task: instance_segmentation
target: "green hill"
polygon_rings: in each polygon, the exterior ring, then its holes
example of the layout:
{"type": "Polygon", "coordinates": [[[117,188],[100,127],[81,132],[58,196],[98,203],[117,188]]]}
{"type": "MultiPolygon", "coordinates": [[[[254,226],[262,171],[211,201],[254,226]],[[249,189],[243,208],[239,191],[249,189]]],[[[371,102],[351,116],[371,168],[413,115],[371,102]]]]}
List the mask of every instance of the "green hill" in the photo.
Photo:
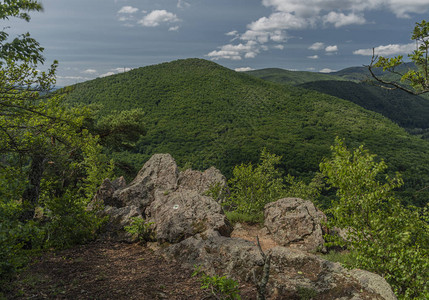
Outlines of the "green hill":
{"type": "MultiPolygon", "coordinates": [[[[331,75],[340,77],[347,80],[358,81],[366,80],[372,77],[371,76],[366,65],[361,67],[350,67],[336,72],[328,73],[331,75]]],[[[387,72],[383,72],[383,68],[374,68],[373,71],[374,74],[379,77],[389,81],[399,80],[400,76],[387,72]]],[[[400,73],[406,73],[410,69],[415,69],[414,63],[406,63],[397,67],[396,71],[400,73]]]]}
{"type": "Polygon", "coordinates": [[[418,96],[412,95],[404,91],[398,90],[389,90],[377,87],[366,82],[358,83],[347,81],[314,81],[300,85],[300,87],[314,90],[353,102],[361,106],[366,109],[380,113],[405,128],[410,129],[418,128],[425,129],[429,128],[429,103],[428,99],[418,96]]]}
{"type": "Polygon", "coordinates": [[[263,147],[283,157],[282,168],[293,175],[308,179],[314,175],[321,160],[330,153],[329,148],[336,136],[344,137],[350,146],[356,147],[364,143],[369,150],[385,158],[392,171],[404,172],[407,183],[403,190],[411,202],[422,204],[427,200],[425,190],[415,195],[415,191],[429,186],[429,143],[411,136],[400,127],[379,114],[366,110],[348,101],[310,90],[273,83],[227,69],[212,62],[198,59],[187,59],[136,69],[129,72],[81,83],[71,87],[67,99],[70,103],[99,103],[105,105],[101,113],[108,114],[113,111],[140,107],[146,111],[145,123],[148,132],[140,141],[134,153],[113,153],[117,158],[134,162],[137,168],[154,153],[171,153],[180,165],[185,165],[204,170],[213,164],[229,177],[234,165],[249,161],[256,162],[263,147]]]}
{"type": "Polygon", "coordinates": [[[294,85],[302,84],[307,82],[327,80],[348,80],[341,77],[333,75],[314,72],[298,71],[293,71],[276,68],[267,68],[263,69],[244,72],[250,75],[255,77],[273,82],[294,85]]]}

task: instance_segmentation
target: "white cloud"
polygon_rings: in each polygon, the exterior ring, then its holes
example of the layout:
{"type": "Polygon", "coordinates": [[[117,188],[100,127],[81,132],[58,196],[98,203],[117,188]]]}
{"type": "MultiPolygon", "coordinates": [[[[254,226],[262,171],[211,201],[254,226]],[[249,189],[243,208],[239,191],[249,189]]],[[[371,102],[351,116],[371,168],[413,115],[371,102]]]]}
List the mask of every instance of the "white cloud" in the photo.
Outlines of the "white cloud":
{"type": "Polygon", "coordinates": [[[275,49],[283,50],[284,49],[284,45],[276,45],[272,47],[275,49]]]}
{"type": "Polygon", "coordinates": [[[225,33],[225,35],[230,36],[237,36],[238,35],[238,31],[234,30],[235,31],[231,31],[227,33],[225,33]]]}
{"type": "Polygon", "coordinates": [[[178,8],[183,9],[189,7],[190,5],[189,3],[183,0],[178,0],[177,5],[178,8]]]}
{"type": "Polygon", "coordinates": [[[243,56],[246,58],[253,58],[261,51],[259,48],[257,43],[253,41],[249,41],[244,44],[242,43],[235,45],[230,44],[220,47],[220,50],[216,50],[211,52],[206,55],[215,60],[222,59],[241,60],[243,56]]]}
{"type": "Polygon", "coordinates": [[[318,71],[321,73],[329,73],[334,72],[337,70],[333,70],[328,68],[325,68],[318,71]]]}
{"type": "Polygon", "coordinates": [[[91,78],[79,76],[57,76],[58,79],[63,79],[68,80],[79,81],[88,80],[91,78]]]}
{"type": "Polygon", "coordinates": [[[320,57],[318,55],[314,55],[312,56],[307,56],[307,58],[312,59],[317,59],[320,57]]]}
{"type": "Polygon", "coordinates": [[[93,69],[87,69],[85,70],[81,73],[88,74],[96,74],[97,72],[97,70],[93,69]]]}
{"type": "MultiPolygon", "coordinates": [[[[403,54],[412,52],[416,47],[415,43],[411,43],[407,44],[396,44],[382,45],[374,48],[374,51],[376,55],[388,56],[393,55],[403,54]]],[[[354,55],[372,56],[373,54],[373,49],[368,48],[370,49],[360,49],[353,52],[354,55]]]]}
{"type": "Polygon", "coordinates": [[[162,24],[163,23],[175,23],[180,21],[180,19],[174,14],[165,10],[154,10],[142,18],[138,23],[146,27],[156,27],[162,24]]]}
{"type": "Polygon", "coordinates": [[[249,67],[242,67],[234,69],[234,70],[238,72],[243,72],[255,70],[253,68],[249,67]]]}
{"type": "Polygon", "coordinates": [[[355,13],[378,9],[388,10],[393,13],[398,17],[409,17],[409,13],[424,13],[429,12],[429,2],[426,0],[363,0],[327,0],[323,1],[319,0],[308,0],[304,1],[300,0],[262,0],[262,4],[268,7],[272,7],[278,11],[293,13],[298,17],[307,18],[319,16],[325,11],[337,11],[341,12],[348,11],[355,13]]]}
{"type": "Polygon", "coordinates": [[[115,75],[115,73],[110,71],[109,72],[99,75],[99,77],[105,77],[113,75],[115,75]]]}
{"type": "Polygon", "coordinates": [[[173,26],[169,28],[168,31],[178,31],[180,27],[178,26],[173,26]]]}
{"type": "Polygon", "coordinates": [[[323,42],[317,42],[313,44],[307,49],[318,51],[318,50],[322,50],[325,47],[323,42]]]}
{"type": "Polygon", "coordinates": [[[357,15],[353,13],[348,14],[350,15],[346,15],[343,13],[339,13],[332,11],[331,12],[323,17],[324,24],[328,23],[332,23],[336,28],[340,27],[353,24],[361,25],[366,23],[366,22],[365,18],[361,15],[357,15]]]}
{"type": "MultiPolygon", "coordinates": [[[[319,28],[324,25],[338,28],[349,25],[361,25],[367,23],[365,13],[376,10],[380,10],[389,11],[399,17],[407,17],[412,13],[424,13],[429,12],[429,0],[314,0],[261,0],[263,5],[274,10],[270,15],[262,17],[247,25],[247,30],[241,34],[234,30],[226,34],[235,38],[228,45],[220,46],[221,50],[209,52],[209,56],[221,55],[219,57],[238,60],[244,57],[254,57],[259,53],[269,48],[273,48],[277,44],[284,44],[290,36],[289,32],[293,30],[314,29],[319,28]],[[222,48],[242,45],[250,41],[257,43],[253,47],[256,51],[242,53],[241,52],[236,55],[223,55],[222,48]]],[[[325,49],[328,55],[334,54],[338,50],[338,46],[329,46],[325,48],[323,43],[318,42],[308,48],[316,51],[325,49]]]]}
{"type": "Polygon", "coordinates": [[[139,11],[139,9],[131,6],[124,6],[117,12],[120,14],[131,14],[135,13],[139,11]]]}
{"type": "Polygon", "coordinates": [[[338,51],[338,46],[336,45],[330,45],[332,46],[327,46],[325,49],[325,51],[329,53],[330,52],[334,52],[338,51]]]}
{"type": "Polygon", "coordinates": [[[118,73],[127,72],[131,70],[132,70],[132,68],[124,67],[120,68],[122,67],[113,69],[111,70],[114,71],[118,73]]]}

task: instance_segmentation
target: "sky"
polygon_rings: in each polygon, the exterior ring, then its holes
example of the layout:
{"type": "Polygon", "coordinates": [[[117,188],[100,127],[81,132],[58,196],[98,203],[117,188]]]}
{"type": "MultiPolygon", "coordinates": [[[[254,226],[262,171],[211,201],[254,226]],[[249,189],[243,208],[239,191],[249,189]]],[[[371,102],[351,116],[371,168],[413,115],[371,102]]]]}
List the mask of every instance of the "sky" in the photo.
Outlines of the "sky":
{"type": "Polygon", "coordinates": [[[58,59],[57,86],[63,86],[123,72],[135,68],[186,58],[200,58],[210,60],[231,69],[239,71],[267,68],[277,68],[328,73],[349,67],[369,64],[373,47],[379,55],[390,56],[409,53],[415,49],[415,44],[410,40],[415,23],[429,17],[429,0],[150,0],[40,0],[44,8],[43,12],[33,12],[29,23],[22,20],[13,19],[2,21],[11,37],[28,31],[45,49],[46,66],[58,59]]]}

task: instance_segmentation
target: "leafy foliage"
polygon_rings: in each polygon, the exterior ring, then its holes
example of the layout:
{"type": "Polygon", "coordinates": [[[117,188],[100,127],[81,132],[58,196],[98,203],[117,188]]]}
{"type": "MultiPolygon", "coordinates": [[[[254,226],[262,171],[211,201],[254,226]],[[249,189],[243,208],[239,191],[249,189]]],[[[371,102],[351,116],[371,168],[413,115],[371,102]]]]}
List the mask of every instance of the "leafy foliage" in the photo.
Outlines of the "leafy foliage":
{"type": "Polygon", "coordinates": [[[130,218],[132,219],[131,225],[129,226],[125,226],[124,229],[129,233],[138,237],[139,240],[143,242],[153,241],[155,238],[155,234],[151,227],[151,226],[155,223],[151,222],[146,223],[144,219],[139,217],[130,218]]]}
{"type": "Polygon", "coordinates": [[[233,171],[233,177],[229,180],[230,190],[230,196],[228,200],[225,204],[238,212],[250,214],[262,211],[265,205],[280,198],[284,192],[284,185],[280,173],[275,167],[279,164],[281,157],[269,153],[264,149],[261,154],[261,163],[254,168],[251,163],[247,164],[241,164],[240,166],[236,166],[233,171]]]}
{"type": "Polygon", "coordinates": [[[313,91],[267,82],[242,73],[235,72],[208,61],[197,59],[186,59],[137,69],[127,72],[78,84],[70,88],[66,98],[69,103],[102,104],[100,115],[108,115],[113,111],[129,110],[142,107],[145,112],[143,119],[147,133],[136,144],[136,148],[123,153],[115,152],[126,167],[137,169],[155,153],[171,153],[180,165],[187,163],[194,169],[203,170],[214,165],[230,179],[234,166],[250,162],[254,165],[258,163],[260,150],[265,147],[268,151],[282,156],[278,168],[307,183],[313,178],[323,157],[329,154],[329,147],[336,135],[343,136],[356,145],[364,143],[372,151],[385,159],[394,171],[403,171],[406,183],[403,188],[402,197],[412,204],[424,205],[429,197],[429,190],[425,189],[429,182],[429,148],[427,142],[411,137],[401,128],[380,115],[365,110],[347,101],[313,91]]]}
{"type": "Polygon", "coordinates": [[[412,95],[400,90],[392,90],[382,89],[366,82],[357,83],[349,81],[313,81],[299,86],[301,87],[314,90],[334,96],[343,99],[350,101],[366,109],[379,113],[393,121],[402,127],[409,129],[419,128],[424,129],[429,128],[429,102],[427,97],[412,95]]]}
{"type": "Polygon", "coordinates": [[[205,290],[210,295],[215,297],[215,299],[224,300],[239,300],[241,299],[238,282],[233,279],[229,278],[225,276],[208,276],[205,272],[201,270],[201,266],[195,266],[195,270],[192,275],[192,277],[199,276],[199,280],[201,283],[201,289],[205,290]]]}
{"type": "Polygon", "coordinates": [[[382,173],[388,168],[383,160],[377,161],[376,156],[371,154],[361,146],[351,153],[345,146],[342,140],[337,139],[335,144],[332,148],[332,158],[321,163],[321,170],[326,177],[328,183],[337,189],[338,201],[333,202],[333,207],[328,211],[332,214],[331,225],[345,230],[347,236],[344,240],[339,238],[334,242],[339,245],[348,245],[356,261],[354,266],[378,273],[386,278],[397,294],[405,299],[424,298],[428,293],[429,242],[429,226],[427,220],[427,211],[419,210],[413,207],[409,208],[404,208],[394,194],[394,189],[400,187],[403,183],[402,179],[398,174],[394,177],[384,176],[384,180],[380,181],[382,173]]]}
{"type": "Polygon", "coordinates": [[[273,82],[291,85],[297,85],[315,81],[342,81],[348,80],[339,76],[328,74],[318,73],[314,72],[300,71],[293,71],[281,69],[273,68],[267,68],[258,70],[246,71],[245,73],[258,78],[273,82]]]}
{"type": "MultiPolygon", "coordinates": [[[[38,64],[45,62],[42,54],[43,48],[27,33],[22,35],[9,42],[9,35],[4,31],[0,31],[0,200],[0,259],[0,281],[8,279],[9,275],[24,263],[27,254],[45,247],[67,247],[73,244],[88,241],[102,222],[94,214],[86,211],[86,205],[102,179],[111,174],[112,164],[102,152],[97,138],[84,128],[84,121],[94,113],[89,108],[80,106],[69,107],[63,106],[62,97],[58,95],[40,96],[46,95],[55,82],[56,62],[46,71],[38,71],[38,64]]],[[[29,12],[41,10],[42,6],[38,1],[28,0],[11,0],[0,3],[0,19],[15,17],[30,21],[29,12]]]]}
{"type": "Polygon", "coordinates": [[[429,22],[422,20],[421,23],[417,22],[412,34],[411,39],[416,42],[416,49],[410,54],[408,56],[415,65],[417,69],[413,68],[404,73],[398,72],[398,67],[404,64],[403,58],[402,54],[392,58],[387,58],[373,54],[372,60],[368,68],[373,78],[383,85],[395,89],[400,89],[413,94],[421,94],[429,92],[429,22]],[[400,83],[393,81],[387,81],[375,75],[372,71],[373,67],[378,67],[383,68],[383,70],[400,76],[400,83]]]}
{"type": "Polygon", "coordinates": [[[283,178],[281,172],[275,167],[280,163],[281,157],[274,154],[270,154],[265,148],[261,153],[260,162],[257,166],[253,167],[252,163],[236,166],[233,171],[233,176],[229,181],[230,193],[223,205],[236,213],[229,216],[233,218],[247,218],[242,215],[248,215],[252,216],[257,220],[262,212],[266,204],[287,196],[294,197],[299,197],[310,200],[316,199],[320,191],[320,185],[317,180],[308,185],[300,181],[296,181],[294,177],[289,175],[283,178]]]}

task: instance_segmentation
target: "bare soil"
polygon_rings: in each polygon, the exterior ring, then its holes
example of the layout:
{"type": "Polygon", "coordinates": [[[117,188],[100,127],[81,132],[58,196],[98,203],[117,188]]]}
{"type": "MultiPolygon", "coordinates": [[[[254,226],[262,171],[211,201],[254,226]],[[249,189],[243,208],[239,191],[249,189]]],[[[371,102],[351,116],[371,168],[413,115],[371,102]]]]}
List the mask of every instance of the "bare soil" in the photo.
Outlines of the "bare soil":
{"type": "MultiPolygon", "coordinates": [[[[37,259],[25,270],[19,274],[16,280],[11,286],[7,299],[120,299],[141,299],[145,300],[164,299],[212,299],[200,288],[201,284],[196,277],[191,276],[193,271],[171,262],[167,262],[163,257],[146,247],[139,244],[130,244],[106,242],[96,242],[62,251],[47,253],[37,259]]],[[[257,290],[250,284],[246,283],[240,285],[242,299],[255,299],[257,290]]]]}
{"type": "MultiPolygon", "coordinates": [[[[197,277],[192,277],[193,270],[172,262],[166,261],[157,251],[143,245],[97,241],[92,243],[65,250],[46,253],[32,262],[27,269],[20,273],[11,287],[7,299],[114,299],[140,299],[144,300],[167,299],[212,299],[207,292],[203,291],[197,277]]],[[[243,224],[237,225],[231,237],[239,237],[256,243],[256,234],[260,238],[261,248],[265,251],[277,245],[265,231],[257,226],[243,224]]],[[[242,299],[256,299],[256,289],[253,284],[240,282],[240,288],[242,299]]]]}

